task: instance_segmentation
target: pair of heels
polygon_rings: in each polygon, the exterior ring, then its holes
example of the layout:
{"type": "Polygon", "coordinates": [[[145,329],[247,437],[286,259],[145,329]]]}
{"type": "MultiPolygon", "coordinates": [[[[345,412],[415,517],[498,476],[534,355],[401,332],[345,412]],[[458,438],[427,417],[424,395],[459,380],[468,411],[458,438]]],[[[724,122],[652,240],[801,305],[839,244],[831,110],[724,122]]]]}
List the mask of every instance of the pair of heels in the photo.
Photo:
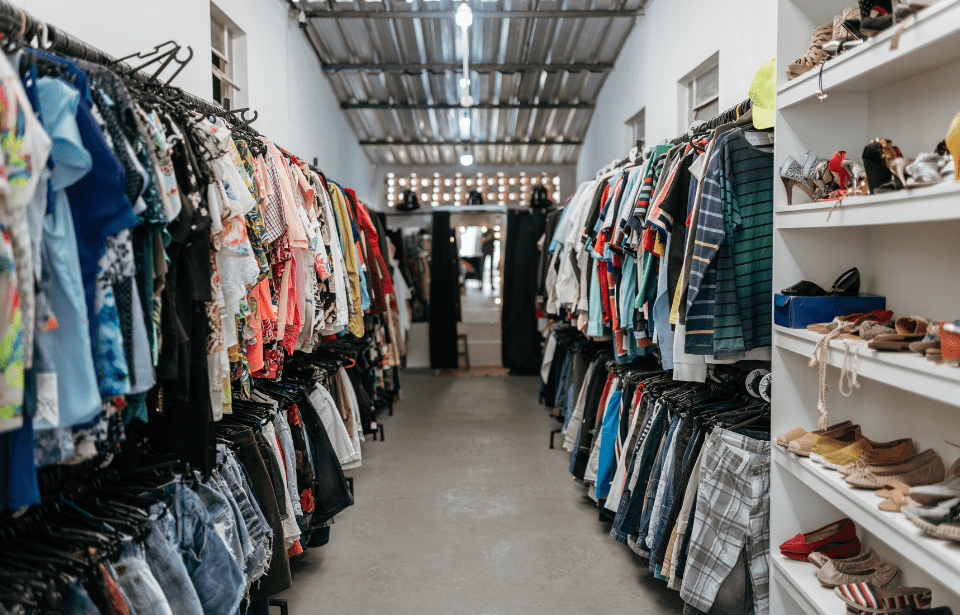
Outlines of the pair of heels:
{"type": "Polygon", "coordinates": [[[828,160],[820,157],[812,152],[807,152],[803,166],[790,155],[781,166],[779,173],[786,190],[788,206],[792,205],[793,189],[800,188],[813,201],[818,201],[836,199],[848,195],[864,193],[866,176],[863,167],[845,158],[846,151],[838,151],[828,160]]]}
{"type": "Polygon", "coordinates": [[[815,29],[810,45],[805,55],[789,65],[786,72],[788,80],[792,80],[812,70],[830,58],[858,44],[858,39],[844,24],[848,22],[859,22],[860,13],[857,9],[849,8],[844,10],[842,14],[835,17],[832,23],[825,24],[815,29]]]}
{"type": "Polygon", "coordinates": [[[870,194],[881,192],[934,185],[949,180],[952,175],[954,182],[960,181],[960,113],[953,120],[947,132],[946,138],[938,146],[936,151],[922,153],[914,160],[905,158],[899,148],[887,139],[875,139],[863,150],[863,162],[866,169],[868,187],[870,194]]]}
{"type": "Polygon", "coordinates": [[[936,3],[939,0],[915,0],[911,1],[885,0],[859,0],[861,19],[849,21],[846,26],[852,30],[856,30],[864,37],[874,36],[896,24],[904,21],[910,16],[936,3]]]}

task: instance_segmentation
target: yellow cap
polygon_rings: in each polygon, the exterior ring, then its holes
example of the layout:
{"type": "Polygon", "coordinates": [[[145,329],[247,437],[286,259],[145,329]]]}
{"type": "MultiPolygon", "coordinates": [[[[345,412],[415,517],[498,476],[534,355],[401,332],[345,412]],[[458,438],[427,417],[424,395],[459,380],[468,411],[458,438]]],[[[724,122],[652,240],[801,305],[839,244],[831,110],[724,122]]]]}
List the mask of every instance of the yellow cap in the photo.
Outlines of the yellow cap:
{"type": "Polygon", "coordinates": [[[775,124],[775,58],[769,60],[762,65],[756,73],[749,90],[749,97],[752,102],[753,123],[755,128],[760,129],[772,128],[775,124]]]}

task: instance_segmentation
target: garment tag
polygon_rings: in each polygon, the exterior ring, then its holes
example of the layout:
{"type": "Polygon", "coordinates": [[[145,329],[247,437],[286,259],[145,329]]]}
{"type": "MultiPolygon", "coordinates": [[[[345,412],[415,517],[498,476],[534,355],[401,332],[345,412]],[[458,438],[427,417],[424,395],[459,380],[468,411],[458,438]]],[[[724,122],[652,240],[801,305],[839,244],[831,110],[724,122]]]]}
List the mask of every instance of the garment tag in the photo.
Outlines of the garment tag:
{"type": "Polygon", "coordinates": [[[707,161],[707,156],[701,154],[696,160],[690,167],[689,171],[698,181],[702,181],[704,176],[705,168],[707,161]]]}

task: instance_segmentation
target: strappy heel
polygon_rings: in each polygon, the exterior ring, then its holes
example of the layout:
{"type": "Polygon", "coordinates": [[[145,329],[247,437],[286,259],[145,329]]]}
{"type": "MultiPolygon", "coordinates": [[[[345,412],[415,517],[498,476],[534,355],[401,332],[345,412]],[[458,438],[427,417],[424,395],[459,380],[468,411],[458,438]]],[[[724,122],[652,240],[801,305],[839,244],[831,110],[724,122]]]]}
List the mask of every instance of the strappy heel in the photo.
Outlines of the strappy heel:
{"type": "Polygon", "coordinates": [[[792,196],[794,187],[799,187],[811,200],[815,200],[813,191],[802,174],[802,168],[797,160],[790,155],[780,167],[779,174],[785,188],[787,197],[787,206],[792,205],[792,196]]]}

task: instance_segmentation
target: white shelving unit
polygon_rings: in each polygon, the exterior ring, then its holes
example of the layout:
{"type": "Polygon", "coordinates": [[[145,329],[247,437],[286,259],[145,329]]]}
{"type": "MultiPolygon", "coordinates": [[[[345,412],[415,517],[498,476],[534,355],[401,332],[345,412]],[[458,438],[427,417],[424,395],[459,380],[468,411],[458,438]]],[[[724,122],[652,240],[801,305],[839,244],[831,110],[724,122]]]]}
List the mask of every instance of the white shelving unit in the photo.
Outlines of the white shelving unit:
{"type": "Polygon", "coordinates": [[[960,545],[935,539],[925,535],[901,514],[881,511],[878,506],[882,500],[874,494],[873,490],[851,488],[840,473],[824,468],[809,460],[794,455],[777,446],[773,456],[774,461],[815,491],[824,495],[842,512],[856,521],[861,528],[877,536],[906,559],[923,563],[927,571],[952,587],[960,587],[960,545]]]}
{"type": "MultiPolygon", "coordinates": [[[[778,107],[776,121],[776,164],[791,156],[801,161],[808,150],[828,159],[835,151],[846,151],[846,158],[860,163],[864,146],[877,136],[891,140],[909,157],[934,149],[960,108],[960,0],[942,0],[909,20],[894,51],[890,46],[899,26],[887,30],[860,47],[827,62],[821,74],[826,99],[818,98],[819,69],[788,82],[785,76],[787,64],[806,53],[812,31],[857,2],[853,0],[778,0],[778,107]]],[[[774,289],[778,290],[807,279],[825,288],[842,272],[854,266],[861,270],[861,292],[886,296],[886,307],[899,316],[923,316],[936,321],[960,318],[960,286],[956,269],[960,259],[960,184],[951,182],[929,187],[845,199],[826,220],[834,202],[809,203],[798,189],[791,207],[779,180],[774,189],[774,289]]],[[[896,584],[932,587],[934,606],[947,605],[960,614],[960,545],[927,538],[902,515],[880,511],[873,491],[850,488],[840,475],[774,447],[771,480],[771,612],[780,615],[841,615],[844,604],[818,582],[814,566],[784,558],[776,547],[798,533],[812,531],[847,515],[857,523],[860,540],[900,567],[896,584]]],[[[864,435],[874,439],[912,438],[917,451],[934,448],[948,467],[960,454],[960,368],[936,364],[912,353],[886,353],[859,348],[858,365],[860,388],[847,397],[837,392],[845,346],[841,339],[830,343],[827,376],[828,423],[849,419],[861,425],[864,435]]],[[[810,331],[774,327],[773,434],[799,427],[817,428],[818,369],[807,365],[820,335],[810,331]]]]}
{"type": "MultiPolygon", "coordinates": [[[[859,348],[859,377],[876,381],[948,404],[956,404],[960,398],[960,367],[943,364],[936,364],[914,353],[884,352],[859,348]]],[[[779,348],[808,357],[812,356],[815,345],[822,335],[805,329],[791,329],[775,325],[774,329],[775,345],[779,348]]],[[[832,340],[827,362],[831,367],[841,368],[845,350],[843,340],[832,340]]]]}
{"type": "Polygon", "coordinates": [[[886,193],[845,198],[826,219],[837,201],[826,201],[788,206],[777,206],[774,211],[778,216],[778,228],[783,229],[820,228],[827,227],[848,227],[952,221],[960,220],[960,183],[949,182],[927,187],[886,193]]]}
{"type": "Polygon", "coordinates": [[[819,615],[841,615],[845,611],[843,605],[834,595],[832,590],[821,585],[817,579],[817,568],[807,562],[802,562],[775,553],[772,558],[772,568],[794,601],[798,604],[808,613],[819,615]]]}
{"type": "MultiPolygon", "coordinates": [[[[891,50],[891,41],[898,27],[890,28],[859,47],[827,62],[822,73],[824,89],[828,92],[873,92],[917,74],[926,72],[960,58],[960,0],[942,0],[911,19],[901,36],[897,50],[891,50]]],[[[778,108],[782,110],[812,100],[816,100],[820,72],[818,68],[778,88],[778,108]]]]}

